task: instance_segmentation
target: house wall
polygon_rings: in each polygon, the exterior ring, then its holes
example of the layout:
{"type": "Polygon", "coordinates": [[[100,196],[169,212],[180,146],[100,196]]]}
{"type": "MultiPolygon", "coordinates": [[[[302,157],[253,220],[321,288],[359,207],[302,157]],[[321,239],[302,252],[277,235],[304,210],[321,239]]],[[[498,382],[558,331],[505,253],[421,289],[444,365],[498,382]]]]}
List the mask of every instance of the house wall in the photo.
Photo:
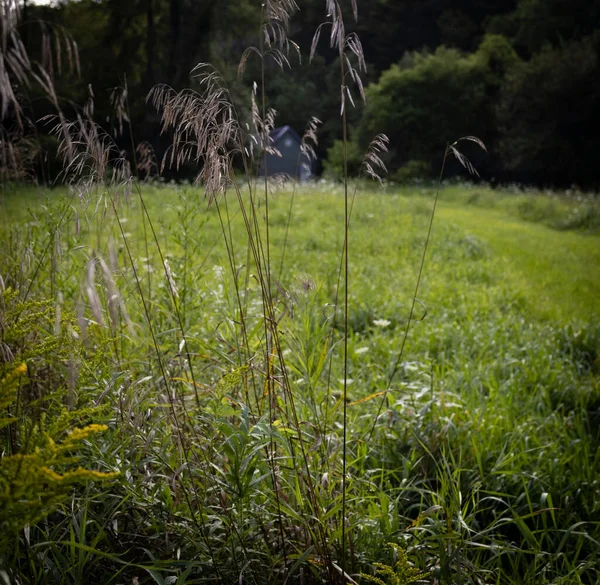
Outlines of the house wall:
{"type": "MultiPolygon", "coordinates": [[[[272,145],[281,153],[281,157],[270,154],[267,155],[267,176],[284,173],[296,179],[299,173],[299,166],[298,162],[300,153],[300,144],[292,135],[286,134],[272,145]]],[[[259,175],[264,176],[264,163],[261,163],[259,175]]],[[[304,155],[300,162],[306,162],[306,158],[304,155]]]]}

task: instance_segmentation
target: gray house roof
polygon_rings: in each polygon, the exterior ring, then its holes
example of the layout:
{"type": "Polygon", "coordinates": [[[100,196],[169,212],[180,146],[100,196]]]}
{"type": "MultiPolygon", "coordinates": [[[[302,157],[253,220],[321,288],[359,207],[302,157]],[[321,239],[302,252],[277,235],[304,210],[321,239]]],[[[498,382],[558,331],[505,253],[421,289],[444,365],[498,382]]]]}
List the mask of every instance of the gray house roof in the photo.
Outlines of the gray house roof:
{"type": "Polygon", "coordinates": [[[270,134],[270,137],[273,143],[275,143],[281,139],[286,133],[292,137],[299,143],[301,143],[301,138],[294,130],[291,126],[287,125],[281,127],[273,129],[270,134]]]}

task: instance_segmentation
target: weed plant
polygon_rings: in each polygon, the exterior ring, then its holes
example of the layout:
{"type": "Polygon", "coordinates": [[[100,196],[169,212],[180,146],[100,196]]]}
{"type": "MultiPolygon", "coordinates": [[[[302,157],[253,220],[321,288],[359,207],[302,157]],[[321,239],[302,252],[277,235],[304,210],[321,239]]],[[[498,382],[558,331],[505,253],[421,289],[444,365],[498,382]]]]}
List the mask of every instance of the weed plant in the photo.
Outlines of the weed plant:
{"type": "MultiPolygon", "coordinates": [[[[455,187],[407,198],[384,189],[369,192],[345,176],[343,186],[284,185],[253,173],[273,150],[268,138],[276,119],[263,98],[271,61],[285,70],[295,49],[286,32],[296,2],[268,0],[264,5],[259,44],[243,53],[240,72],[249,58],[259,58],[261,66],[247,125],[239,116],[218,73],[204,64],[194,70],[196,88],[177,92],[159,85],[148,97],[174,141],[163,164],[198,164],[198,186],[173,190],[140,182],[89,113],[70,124],[58,119],[71,187],[67,193],[50,192],[45,203],[33,201],[38,194],[5,188],[2,203],[0,286],[23,301],[50,303],[56,316],[53,339],[64,333],[63,316],[69,310],[72,341],[53,342],[38,358],[37,382],[30,376],[17,391],[17,403],[42,383],[57,406],[75,414],[78,407],[95,408],[107,432],[80,436],[88,475],[41,516],[32,517],[0,551],[1,577],[9,583],[335,583],[391,579],[396,583],[596,583],[599,571],[598,406],[600,402],[600,331],[597,325],[597,236],[540,229],[517,220],[511,229],[533,247],[525,257],[476,226],[499,224],[498,211],[461,203],[476,191],[455,187]],[[546,276],[545,262],[533,262],[534,250],[552,250],[558,287],[540,301],[539,284],[546,276]],[[244,182],[236,180],[234,168],[244,169],[244,182]],[[574,278],[572,266],[589,267],[574,278]],[[388,559],[389,541],[398,558],[388,559]]],[[[328,21],[320,28],[310,53],[318,50],[319,34],[328,29],[331,46],[339,53],[342,130],[347,144],[345,113],[360,85],[365,62],[357,35],[345,32],[358,7],[327,0],[328,21]]],[[[380,174],[386,138],[376,137],[362,164],[366,174],[380,174]]],[[[125,90],[115,96],[121,116],[128,114],[125,90]]],[[[1,353],[2,367],[11,372],[15,351],[1,353]]],[[[7,419],[15,417],[13,400],[1,402],[7,419]]],[[[473,171],[453,144],[446,151],[473,171]]],[[[148,165],[148,150],[141,149],[135,167],[148,165]]],[[[316,133],[312,121],[303,144],[307,150],[316,133]]],[[[11,434],[1,429],[3,445],[10,446],[11,434]]],[[[2,347],[10,347],[2,320],[2,347]]],[[[34,345],[25,335],[19,352],[34,345]]]]}

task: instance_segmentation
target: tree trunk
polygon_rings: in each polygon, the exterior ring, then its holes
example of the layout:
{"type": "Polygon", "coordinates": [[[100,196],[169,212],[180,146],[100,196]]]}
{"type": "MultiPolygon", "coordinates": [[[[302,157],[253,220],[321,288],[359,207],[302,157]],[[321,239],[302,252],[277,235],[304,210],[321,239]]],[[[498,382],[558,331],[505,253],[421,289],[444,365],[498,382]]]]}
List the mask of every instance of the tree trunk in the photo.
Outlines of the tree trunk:
{"type": "Polygon", "coordinates": [[[170,24],[169,47],[170,47],[167,74],[171,85],[177,89],[179,78],[178,61],[179,63],[179,50],[181,35],[181,0],[170,0],[170,24]]]}
{"type": "Polygon", "coordinates": [[[146,76],[146,89],[149,90],[155,83],[154,71],[155,55],[156,35],[154,19],[153,4],[153,0],[147,0],[147,25],[146,48],[146,57],[147,61],[146,76]]]}

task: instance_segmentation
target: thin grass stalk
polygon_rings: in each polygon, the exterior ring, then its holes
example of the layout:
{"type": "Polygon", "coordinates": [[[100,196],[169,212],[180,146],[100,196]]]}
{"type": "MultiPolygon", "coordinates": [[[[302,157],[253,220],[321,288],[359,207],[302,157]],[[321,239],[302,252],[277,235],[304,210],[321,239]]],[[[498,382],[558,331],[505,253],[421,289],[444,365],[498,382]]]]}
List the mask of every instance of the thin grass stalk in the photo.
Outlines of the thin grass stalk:
{"type": "MultiPolygon", "coordinates": [[[[342,541],[341,560],[342,575],[346,574],[346,480],[347,458],[347,389],[348,367],[348,340],[349,288],[349,222],[348,171],[347,164],[348,160],[347,145],[347,121],[346,108],[343,108],[342,120],[343,134],[344,178],[344,275],[344,336],[343,359],[343,442],[342,465],[342,508],[341,513],[342,517],[341,536],[342,541]]],[[[345,77],[344,59],[340,58],[342,91],[344,91],[345,77]]]]}
{"type": "MultiPolygon", "coordinates": [[[[266,256],[261,240],[257,214],[250,194],[252,205],[256,234],[264,264],[264,270],[258,275],[261,280],[266,272],[266,283],[261,282],[264,320],[265,320],[265,354],[266,378],[269,406],[269,424],[272,425],[273,419],[273,406],[275,390],[272,367],[272,351],[271,344],[272,338],[269,333],[270,323],[267,315],[272,313],[270,261],[269,201],[268,190],[267,145],[269,140],[268,128],[265,123],[267,114],[266,109],[265,74],[265,49],[264,28],[266,24],[266,4],[262,4],[261,9],[260,40],[261,89],[261,99],[263,142],[263,160],[265,215],[265,226],[266,256]]],[[[274,435],[271,428],[271,437],[274,435]]]]}
{"type": "Polygon", "coordinates": [[[31,292],[34,283],[41,269],[41,267],[50,248],[54,244],[53,233],[59,230],[70,208],[70,205],[65,205],[53,232],[50,232],[48,239],[48,243],[42,251],[26,290],[22,301],[25,302],[31,292]]]}
{"type": "MultiPolygon", "coordinates": [[[[236,300],[240,314],[240,323],[242,334],[242,341],[245,354],[245,359],[241,352],[239,356],[239,366],[241,367],[245,361],[249,364],[251,356],[247,332],[246,319],[244,310],[241,300],[235,260],[235,253],[233,245],[233,237],[231,229],[231,221],[225,226],[221,209],[217,198],[215,203],[223,237],[225,243],[228,259],[234,282],[236,300]]],[[[260,418],[260,407],[256,393],[256,387],[254,382],[253,386],[257,409],[260,418]]],[[[248,393],[247,382],[244,386],[246,404],[250,405],[250,399],[248,393]]],[[[229,209],[227,203],[227,193],[224,193],[225,211],[229,220],[229,209]]],[[[237,339],[237,331],[236,333],[236,343],[240,348],[242,346],[237,339]]]]}
{"type": "MultiPolygon", "coordinates": [[[[265,248],[262,239],[257,208],[247,163],[242,149],[241,148],[245,167],[249,194],[250,210],[250,215],[248,216],[241,193],[236,186],[236,192],[238,201],[244,220],[247,234],[249,238],[249,244],[256,267],[258,280],[261,287],[261,298],[263,305],[263,309],[265,340],[265,363],[267,367],[267,381],[269,392],[269,401],[273,400],[274,385],[272,379],[272,374],[270,370],[271,354],[269,331],[270,326],[275,323],[270,286],[270,278],[265,279],[264,274],[269,271],[269,264],[265,254],[265,248]]],[[[265,175],[265,197],[267,200],[268,188],[265,175]]]]}
{"type": "MultiPolygon", "coordinates": [[[[358,86],[362,98],[365,99],[363,87],[359,72],[366,70],[366,64],[359,39],[354,33],[346,35],[342,9],[339,0],[326,0],[326,11],[332,20],[326,24],[331,24],[330,47],[338,49],[338,57],[340,61],[340,88],[343,146],[344,236],[343,256],[344,264],[344,321],[343,344],[343,377],[342,466],[341,549],[341,570],[342,579],[346,578],[346,504],[347,440],[347,407],[348,361],[349,311],[349,246],[350,212],[348,184],[348,136],[346,102],[346,93],[350,104],[354,103],[349,89],[346,85],[346,75],[350,76],[358,86]],[[358,70],[352,66],[346,54],[346,48],[358,59],[358,70]]],[[[311,59],[316,49],[322,25],[320,25],[314,35],[311,50],[311,59]]],[[[352,9],[355,21],[358,17],[357,3],[353,0],[352,9]]]]}
{"type": "MultiPolygon", "coordinates": [[[[194,389],[195,402],[197,407],[200,407],[200,403],[194,371],[186,333],[178,301],[171,286],[167,286],[175,314],[178,327],[182,336],[186,358],[190,371],[190,375],[194,389]]],[[[169,282],[169,274],[166,267],[164,254],[157,235],[139,186],[136,182],[136,188],[143,211],[148,220],[148,224],[160,258],[166,280],[169,282]]]]}
{"type": "MultiPolygon", "coordinates": [[[[128,131],[133,161],[133,166],[135,174],[138,193],[140,193],[140,189],[139,185],[140,181],[140,177],[138,165],[137,154],[131,121],[128,94],[127,78],[125,74],[124,81],[124,102],[127,119],[129,121],[128,126],[128,131]]],[[[142,220],[145,249],[145,256],[149,265],[150,260],[149,245],[148,240],[145,214],[142,211],[142,220]]],[[[148,299],[150,303],[152,299],[152,280],[151,271],[147,270],[148,284],[148,299]]],[[[119,116],[120,120],[121,122],[121,116],[119,116]]]]}
{"type": "MultiPolygon", "coordinates": [[[[275,464],[275,455],[276,447],[272,425],[274,420],[275,392],[274,361],[275,353],[278,353],[281,369],[285,370],[285,365],[278,336],[277,323],[274,311],[272,293],[269,203],[268,162],[268,145],[270,138],[268,134],[265,80],[265,38],[264,29],[266,25],[266,13],[267,7],[264,3],[261,8],[260,52],[261,74],[261,99],[263,140],[263,162],[265,213],[266,260],[264,249],[262,252],[266,275],[266,283],[261,282],[265,323],[265,360],[267,381],[270,434],[271,440],[270,454],[273,473],[274,489],[277,497],[278,513],[280,514],[278,487],[276,483],[275,464]]],[[[283,548],[284,563],[287,573],[287,555],[282,527],[281,536],[283,548]]],[[[257,225],[257,236],[261,236],[257,225]]],[[[289,380],[285,385],[289,391],[289,380]]],[[[295,411],[292,398],[291,408],[295,411]]],[[[290,391],[287,397],[291,397],[290,391]]]]}
{"type": "MultiPolygon", "coordinates": [[[[248,290],[249,264],[249,259],[247,260],[246,269],[246,285],[244,299],[245,302],[243,306],[240,295],[239,280],[236,266],[235,253],[233,245],[232,220],[230,216],[227,194],[226,191],[223,198],[227,220],[227,231],[231,245],[231,267],[240,315],[240,320],[246,353],[246,361],[250,364],[251,356],[247,327],[246,315],[247,315],[248,290]]],[[[257,389],[256,374],[254,369],[250,367],[252,382],[252,386],[259,418],[261,415],[260,408],[260,404],[258,400],[257,389]]],[[[247,403],[249,404],[247,375],[244,372],[244,385],[247,403]]],[[[223,231],[226,241],[225,231],[223,231]]],[[[217,204],[219,200],[215,200],[217,204]]]]}
{"type": "MultiPolygon", "coordinates": [[[[134,274],[134,278],[141,298],[144,311],[149,327],[153,343],[159,364],[159,368],[165,383],[172,413],[182,449],[181,453],[188,469],[190,469],[190,461],[184,446],[184,437],[182,433],[181,426],[173,401],[173,394],[170,389],[168,380],[159,350],[151,320],[148,304],[144,296],[140,280],[135,267],[129,246],[124,233],[114,198],[110,198],[128,256],[134,274]]],[[[206,533],[206,527],[203,522],[199,525],[192,511],[194,523],[201,529],[205,542],[214,561],[214,554],[206,533]]],[[[183,483],[181,483],[190,512],[193,510],[189,495],[183,483]]],[[[194,493],[196,501],[199,505],[200,501],[196,486],[194,483],[194,493]]],[[[153,234],[158,246],[159,246],[156,234],[153,229],[153,234]]],[[[189,416],[182,400],[182,405],[187,416],[189,416]]],[[[149,217],[150,227],[153,227],[149,217]]],[[[194,388],[198,387],[194,382],[194,388]]],[[[204,454],[205,459],[208,457],[204,454]]],[[[146,213],[148,209],[144,209],[146,213]]]]}
{"type": "MultiPolygon", "coordinates": [[[[307,486],[306,487],[313,513],[317,521],[319,534],[322,540],[319,546],[321,553],[326,560],[327,566],[331,568],[331,560],[328,552],[327,539],[322,525],[318,520],[320,513],[316,498],[316,494],[312,480],[308,458],[304,445],[304,441],[286,367],[273,308],[270,302],[265,289],[266,282],[263,275],[259,249],[256,244],[253,225],[246,209],[239,187],[234,185],[235,190],[243,217],[249,239],[249,246],[252,252],[257,269],[259,282],[261,286],[265,316],[265,321],[272,324],[273,345],[280,363],[282,375],[282,381],[281,386],[287,399],[286,404],[290,409],[293,427],[296,432],[304,468],[307,486]]],[[[290,441],[290,449],[294,451],[293,445],[290,441]]],[[[266,375],[270,375],[269,369],[266,375]]],[[[266,368],[270,368],[269,363],[266,368]]],[[[295,467],[295,457],[293,459],[295,467]]]]}
{"type": "MultiPolygon", "coordinates": [[[[250,217],[239,188],[234,184],[236,195],[248,237],[248,249],[252,254],[257,269],[259,282],[261,286],[265,325],[265,335],[268,336],[269,322],[272,326],[273,334],[275,339],[273,345],[277,353],[282,373],[282,388],[287,398],[285,404],[289,407],[292,414],[292,422],[298,438],[307,484],[306,488],[313,515],[317,520],[319,534],[321,541],[318,546],[329,570],[332,574],[332,563],[329,553],[327,538],[322,525],[318,520],[320,513],[316,498],[316,493],[311,479],[310,468],[292,392],[281,346],[278,336],[278,330],[270,295],[266,288],[261,259],[261,251],[263,252],[262,258],[264,262],[264,250],[261,243],[257,220],[256,204],[252,195],[252,186],[247,161],[242,148],[242,156],[246,173],[250,204],[250,217]]],[[[293,443],[289,442],[294,469],[296,466],[293,443]]],[[[268,359],[266,368],[270,368],[268,359]]],[[[270,377],[270,371],[265,374],[270,377]]],[[[272,421],[272,414],[269,420],[272,421]]]]}
{"type": "MultiPolygon", "coordinates": [[[[281,280],[283,275],[283,271],[285,256],[287,245],[293,207],[297,184],[297,180],[293,180],[293,187],[287,216],[286,227],[283,244],[279,270],[279,280],[281,280]]],[[[301,154],[299,154],[298,161],[296,167],[296,177],[298,176],[299,166],[299,162],[301,154]]]]}
{"type": "MultiPolygon", "coordinates": [[[[266,267],[267,283],[269,296],[271,291],[270,248],[269,211],[268,183],[267,152],[266,146],[270,138],[268,135],[268,128],[266,124],[263,124],[264,135],[263,138],[264,187],[265,209],[265,227],[266,249],[266,267]]],[[[261,65],[261,101],[262,115],[263,123],[267,118],[266,105],[265,74],[264,35],[261,31],[265,25],[265,19],[266,5],[262,3],[261,14],[261,26],[260,43],[261,65]]]]}
{"type": "MultiPolygon", "coordinates": [[[[283,519],[279,491],[279,487],[276,470],[275,457],[276,448],[272,424],[273,424],[273,398],[274,389],[271,385],[272,376],[271,371],[271,359],[267,344],[266,374],[269,391],[269,407],[270,440],[267,457],[269,461],[269,465],[276,502],[276,506],[279,523],[279,532],[283,554],[285,571],[288,572],[288,558],[285,537],[283,530],[283,519]]],[[[264,315],[265,325],[265,335],[268,345],[268,317],[266,311],[264,315]]],[[[269,302],[265,297],[264,285],[262,285],[262,277],[260,278],[263,291],[263,308],[266,309],[265,301],[269,302]]],[[[232,271],[236,286],[237,292],[237,280],[235,267],[232,263],[232,271]]],[[[255,394],[259,416],[261,411],[255,389],[255,394]]],[[[251,235],[249,232],[249,250],[251,245],[251,235]]],[[[241,197],[237,196],[242,208],[241,197]]],[[[243,216],[245,216],[245,209],[243,209],[243,216]]],[[[248,358],[250,357],[248,346],[248,358]]],[[[260,270],[257,264],[257,270],[260,270]]],[[[240,302],[240,311],[242,309],[240,302]]]]}
{"type": "MultiPolygon", "coordinates": [[[[116,218],[127,255],[133,272],[134,278],[142,304],[143,309],[146,320],[149,326],[149,330],[155,350],[160,371],[164,381],[169,399],[171,411],[182,448],[181,453],[188,469],[190,469],[190,462],[184,444],[184,439],[170,388],[169,379],[166,372],[150,317],[149,307],[142,288],[141,282],[134,263],[130,247],[125,234],[119,215],[114,197],[110,197],[114,213],[116,218]]],[[[216,564],[213,549],[207,534],[207,528],[204,522],[203,515],[201,514],[201,521],[199,524],[194,513],[192,517],[195,524],[200,530],[220,580],[222,581],[219,570],[216,564]]],[[[180,485],[190,511],[193,510],[192,503],[185,485],[181,480],[180,485]]],[[[200,501],[195,482],[192,481],[193,488],[196,500],[199,504],[200,501]]]]}
{"type": "MultiPolygon", "coordinates": [[[[327,380],[325,408],[324,425],[322,432],[325,435],[327,431],[327,426],[329,407],[331,392],[331,385],[333,353],[330,353],[327,380]]],[[[335,310],[337,310],[339,299],[340,284],[344,267],[347,237],[347,233],[345,235],[340,255],[340,259],[334,303],[335,310]]],[[[355,184],[348,215],[348,226],[350,223],[358,188],[358,184],[355,184]]],[[[327,346],[332,340],[335,332],[336,318],[336,313],[334,313],[330,329],[326,341],[327,346]]],[[[325,458],[329,472],[329,458],[325,457],[325,458]]]]}
{"type": "Polygon", "coordinates": [[[446,147],[437,183],[434,202],[430,216],[427,234],[420,263],[408,318],[402,339],[400,350],[396,359],[385,390],[381,398],[376,415],[373,420],[373,424],[365,441],[369,443],[375,430],[378,419],[391,389],[391,385],[399,368],[400,363],[403,356],[411,324],[413,320],[415,308],[418,301],[418,294],[423,274],[428,249],[431,238],[433,225],[439,197],[445,166],[449,152],[449,143],[446,147]]]}
{"type": "MultiPolygon", "coordinates": [[[[196,381],[189,348],[182,317],[177,299],[171,286],[167,286],[175,313],[178,325],[184,345],[184,349],[194,390],[194,394],[197,407],[201,407],[198,392],[198,386],[196,381]]],[[[136,189],[143,212],[142,217],[146,216],[159,255],[166,280],[170,282],[169,274],[166,267],[164,254],[142,194],[138,176],[138,180],[134,182],[136,189]]],[[[129,123],[129,132],[132,149],[132,154],[137,174],[138,169],[136,152],[134,146],[133,132],[131,123],[129,123]]],[[[125,105],[128,119],[131,120],[128,96],[128,91],[125,94],[125,105]]],[[[146,245],[146,258],[149,263],[148,241],[146,237],[146,224],[144,220],[144,234],[146,245]]],[[[148,271],[149,290],[151,293],[151,287],[150,271],[148,271]]]]}
{"type": "MultiPolygon", "coordinates": [[[[272,361],[272,334],[269,330],[277,331],[277,324],[275,319],[271,293],[270,273],[269,231],[268,206],[267,152],[265,147],[264,156],[265,214],[267,249],[266,258],[258,221],[258,217],[248,166],[243,149],[241,149],[244,164],[246,171],[247,182],[249,193],[251,222],[248,217],[241,193],[236,186],[236,192],[244,220],[248,237],[249,251],[251,251],[257,268],[259,283],[261,287],[261,298],[263,305],[263,312],[265,335],[265,352],[266,378],[268,393],[270,426],[273,421],[273,405],[275,388],[272,361]],[[266,281],[264,277],[265,271],[267,275],[266,281]]],[[[264,86],[264,58],[262,54],[264,41],[261,35],[262,102],[263,116],[265,116],[266,108],[264,86]]],[[[266,135],[263,139],[265,144],[267,139],[266,135]]],[[[281,351],[279,351],[280,361],[282,357],[281,351]]],[[[271,437],[274,435],[271,428],[271,437]]],[[[264,6],[263,8],[263,21],[264,19],[264,6]]],[[[274,444],[271,451],[274,452],[274,444]]]]}
{"type": "Polygon", "coordinates": [[[148,302],[152,303],[152,272],[150,269],[150,256],[149,241],[146,222],[146,218],[144,213],[142,209],[142,225],[143,229],[144,249],[144,256],[146,259],[146,264],[148,268],[146,276],[147,276],[148,296],[148,302]]]}
{"type": "Polygon", "coordinates": [[[285,256],[287,245],[294,201],[299,179],[300,162],[303,156],[307,158],[307,153],[314,155],[314,151],[307,144],[308,139],[312,139],[316,143],[316,126],[322,122],[316,118],[312,118],[310,121],[302,139],[302,144],[297,158],[295,174],[289,208],[287,215],[286,227],[280,263],[279,274],[279,279],[282,280],[285,256]]]}

